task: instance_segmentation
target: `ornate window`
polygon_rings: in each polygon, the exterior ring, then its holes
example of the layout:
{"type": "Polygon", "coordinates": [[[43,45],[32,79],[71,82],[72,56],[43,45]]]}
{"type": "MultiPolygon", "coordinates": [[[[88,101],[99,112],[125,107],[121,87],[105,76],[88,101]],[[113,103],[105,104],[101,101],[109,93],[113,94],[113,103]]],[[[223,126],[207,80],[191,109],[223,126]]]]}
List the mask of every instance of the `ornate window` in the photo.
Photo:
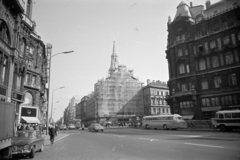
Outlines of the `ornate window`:
{"type": "Polygon", "coordinates": [[[210,43],[210,49],[216,48],[216,43],[213,39],[210,43]]]}
{"type": "Polygon", "coordinates": [[[180,64],[179,67],[179,72],[180,74],[184,74],[185,72],[185,68],[184,64],[180,64]]]}
{"type": "Polygon", "coordinates": [[[226,45],[230,43],[230,41],[229,36],[227,36],[223,38],[223,44],[226,45]]]}
{"type": "Polygon", "coordinates": [[[24,39],[21,39],[20,42],[20,51],[19,56],[22,57],[23,57],[23,56],[25,52],[26,43],[24,39]]]}
{"type": "Polygon", "coordinates": [[[183,83],[181,86],[182,91],[187,91],[187,87],[186,83],[183,83]]]}
{"type": "Polygon", "coordinates": [[[190,73],[190,71],[189,64],[186,64],[186,72],[189,73],[190,73]]]}
{"type": "Polygon", "coordinates": [[[178,49],[178,57],[179,57],[183,56],[182,49],[178,49]]]}
{"type": "Polygon", "coordinates": [[[203,79],[201,83],[201,86],[202,90],[208,89],[208,83],[207,79],[203,79]]]}
{"type": "Polygon", "coordinates": [[[230,74],[229,74],[228,78],[229,84],[230,86],[237,85],[237,81],[236,74],[234,73],[230,74]]]}
{"type": "Polygon", "coordinates": [[[1,52],[0,53],[0,84],[2,84],[6,85],[6,76],[8,73],[7,74],[8,70],[8,63],[7,65],[8,61],[8,57],[6,56],[1,52]]]}
{"type": "Polygon", "coordinates": [[[219,67],[219,60],[217,56],[213,56],[215,57],[212,57],[212,66],[213,68],[218,67],[219,67]]]}
{"type": "Polygon", "coordinates": [[[216,76],[215,78],[214,76],[214,82],[215,88],[218,88],[222,86],[221,76],[220,78],[220,76],[216,76]]]}
{"type": "Polygon", "coordinates": [[[206,61],[203,59],[202,58],[199,62],[199,69],[201,70],[205,70],[206,68],[206,61]]]}
{"type": "Polygon", "coordinates": [[[11,39],[10,36],[11,38],[9,30],[7,26],[4,21],[0,20],[0,38],[4,41],[10,46],[11,46],[11,39]]]}
{"type": "Polygon", "coordinates": [[[232,53],[228,52],[230,53],[227,53],[225,56],[226,64],[232,64],[233,62],[233,57],[232,53]]]}

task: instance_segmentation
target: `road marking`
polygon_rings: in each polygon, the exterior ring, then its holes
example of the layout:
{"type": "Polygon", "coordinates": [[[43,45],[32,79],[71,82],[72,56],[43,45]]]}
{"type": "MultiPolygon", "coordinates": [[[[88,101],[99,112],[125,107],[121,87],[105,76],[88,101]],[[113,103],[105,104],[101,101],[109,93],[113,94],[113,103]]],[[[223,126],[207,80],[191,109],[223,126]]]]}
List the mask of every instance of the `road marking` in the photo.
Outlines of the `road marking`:
{"type": "Polygon", "coordinates": [[[189,143],[185,143],[183,144],[192,145],[201,146],[206,147],[210,147],[221,148],[225,148],[223,146],[219,146],[207,145],[201,144],[189,143]]]}
{"type": "Polygon", "coordinates": [[[122,136],[118,135],[114,135],[112,136],[119,137],[125,137],[125,135],[122,136]]]}
{"type": "Polygon", "coordinates": [[[171,135],[174,136],[187,137],[193,138],[202,137],[204,136],[198,135],[171,135]]]}
{"type": "Polygon", "coordinates": [[[144,140],[149,140],[150,142],[154,141],[158,141],[158,139],[154,139],[142,138],[138,138],[144,140]]]}
{"type": "Polygon", "coordinates": [[[60,138],[56,140],[55,141],[55,142],[64,138],[70,135],[68,134],[69,135],[64,135],[66,136],[60,138]]]}

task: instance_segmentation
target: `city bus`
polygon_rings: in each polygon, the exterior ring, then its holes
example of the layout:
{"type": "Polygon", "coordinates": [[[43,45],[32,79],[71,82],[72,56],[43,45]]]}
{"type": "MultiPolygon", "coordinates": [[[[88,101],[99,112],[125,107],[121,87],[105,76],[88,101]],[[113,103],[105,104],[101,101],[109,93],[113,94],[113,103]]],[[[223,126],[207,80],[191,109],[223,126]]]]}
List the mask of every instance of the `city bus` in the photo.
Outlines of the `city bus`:
{"type": "Polygon", "coordinates": [[[215,118],[212,118],[212,125],[214,128],[221,129],[219,130],[223,132],[228,131],[232,131],[234,129],[240,129],[240,110],[223,110],[221,111],[217,111],[215,115],[215,118]]]}
{"type": "Polygon", "coordinates": [[[187,122],[183,120],[182,116],[181,116],[178,114],[170,114],[168,115],[160,115],[148,116],[144,116],[142,120],[142,126],[146,129],[163,129],[165,130],[170,129],[174,129],[187,128],[187,122]]]}

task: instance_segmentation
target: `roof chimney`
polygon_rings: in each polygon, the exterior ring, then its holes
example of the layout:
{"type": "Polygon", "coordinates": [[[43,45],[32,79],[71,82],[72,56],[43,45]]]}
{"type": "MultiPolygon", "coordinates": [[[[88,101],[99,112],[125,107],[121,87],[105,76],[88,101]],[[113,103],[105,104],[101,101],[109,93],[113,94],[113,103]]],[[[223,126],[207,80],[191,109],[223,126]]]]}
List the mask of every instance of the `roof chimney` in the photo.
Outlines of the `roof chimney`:
{"type": "Polygon", "coordinates": [[[147,86],[150,82],[150,79],[147,79],[147,86]]]}
{"type": "Polygon", "coordinates": [[[209,8],[211,4],[210,0],[207,0],[205,4],[206,5],[206,9],[208,9],[209,8]]]}
{"type": "Polygon", "coordinates": [[[194,7],[192,5],[192,2],[190,2],[190,7],[194,7]]]}

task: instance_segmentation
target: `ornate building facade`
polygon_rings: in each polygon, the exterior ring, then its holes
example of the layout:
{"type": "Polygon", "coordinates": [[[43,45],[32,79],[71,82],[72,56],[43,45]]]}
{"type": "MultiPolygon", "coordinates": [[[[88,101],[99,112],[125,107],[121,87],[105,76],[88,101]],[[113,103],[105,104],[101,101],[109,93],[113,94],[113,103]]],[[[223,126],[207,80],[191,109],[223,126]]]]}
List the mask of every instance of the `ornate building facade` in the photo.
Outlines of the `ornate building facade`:
{"type": "Polygon", "coordinates": [[[0,96],[2,101],[7,101],[16,104],[16,110],[18,114],[21,106],[28,106],[35,107],[39,108],[39,112],[38,118],[43,121],[44,117],[44,106],[46,106],[45,102],[47,101],[46,96],[46,90],[45,85],[47,82],[47,74],[46,70],[47,58],[45,51],[45,46],[39,35],[36,32],[36,23],[31,19],[32,13],[32,8],[33,4],[32,0],[14,0],[10,1],[6,0],[1,0],[0,3],[0,26],[0,35],[2,36],[0,41],[1,48],[0,57],[0,71],[1,75],[0,84],[0,96]]]}
{"type": "Polygon", "coordinates": [[[169,16],[168,27],[168,43],[166,53],[166,57],[168,61],[169,71],[169,79],[168,83],[170,94],[167,99],[168,103],[171,107],[172,113],[176,113],[196,119],[209,119],[213,117],[216,111],[221,110],[240,109],[240,63],[239,59],[240,55],[240,2],[237,0],[220,1],[214,4],[211,4],[210,0],[206,0],[206,10],[203,5],[194,6],[190,2],[190,6],[182,1],[177,7],[177,11],[173,20],[173,22],[169,16]]]}

